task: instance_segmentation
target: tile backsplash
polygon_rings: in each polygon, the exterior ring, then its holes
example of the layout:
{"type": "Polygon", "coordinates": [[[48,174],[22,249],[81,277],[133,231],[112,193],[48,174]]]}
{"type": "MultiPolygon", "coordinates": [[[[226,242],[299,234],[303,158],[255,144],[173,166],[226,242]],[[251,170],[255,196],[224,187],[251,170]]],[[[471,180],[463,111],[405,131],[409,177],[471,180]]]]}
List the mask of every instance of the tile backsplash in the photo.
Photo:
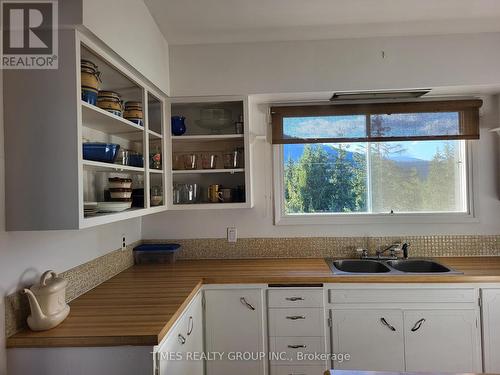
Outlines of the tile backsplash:
{"type": "Polygon", "coordinates": [[[146,240],[142,242],[174,242],[182,245],[182,249],[179,255],[179,259],[199,259],[220,258],[233,259],[256,258],[304,258],[343,257],[356,256],[356,248],[367,248],[372,254],[378,249],[398,241],[410,243],[410,257],[470,256],[500,256],[500,235],[436,235],[432,236],[371,237],[314,237],[280,238],[241,238],[235,243],[230,243],[225,239],[193,239],[171,240],[146,240]]]}

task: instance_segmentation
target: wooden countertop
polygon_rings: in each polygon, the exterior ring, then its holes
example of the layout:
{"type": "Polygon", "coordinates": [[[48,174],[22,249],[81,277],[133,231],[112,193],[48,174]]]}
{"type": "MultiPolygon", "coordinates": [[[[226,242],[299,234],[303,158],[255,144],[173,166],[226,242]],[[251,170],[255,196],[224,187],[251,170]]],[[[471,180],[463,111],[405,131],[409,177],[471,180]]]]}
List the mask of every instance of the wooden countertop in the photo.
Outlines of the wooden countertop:
{"type": "Polygon", "coordinates": [[[151,265],[133,266],[71,302],[71,311],[69,317],[59,326],[49,331],[37,332],[26,330],[8,338],[7,347],[109,346],[120,345],[156,345],[161,341],[185,307],[203,284],[228,283],[274,283],[289,284],[312,283],[477,283],[500,282],[500,257],[468,257],[466,258],[438,258],[440,262],[464,273],[463,275],[436,275],[334,276],[323,259],[262,259],[240,260],[206,260],[180,261],[171,265],[151,265]]]}
{"type": "MultiPolygon", "coordinates": [[[[323,375],[479,375],[481,374],[467,373],[462,374],[458,373],[450,373],[428,372],[422,372],[418,373],[414,372],[393,372],[371,371],[367,371],[345,370],[332,370],[326,371],[323,375]]],[[[495,375],[493,374],[484,374],[484,373],[480,375],[495,375]]]]}

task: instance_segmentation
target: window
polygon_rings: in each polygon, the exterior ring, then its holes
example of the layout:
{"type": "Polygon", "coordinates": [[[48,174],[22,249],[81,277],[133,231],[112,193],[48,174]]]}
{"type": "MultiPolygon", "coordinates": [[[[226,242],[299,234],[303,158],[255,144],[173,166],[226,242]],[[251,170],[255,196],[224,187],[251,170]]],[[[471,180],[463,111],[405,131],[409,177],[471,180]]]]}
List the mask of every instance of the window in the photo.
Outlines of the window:
{"type": "Polygon", "coordinates": [[[411,216],[424,215],[470,215],[471,207],[468,174],[468,139],[478,138],[477,116],[462,107],[447,106],[435,112],[426,104],[425,112],[411,112],[399,109],[399,113],[389,112],[378,105],[360,110],[351,106],[348,110],[339,105],[317,111],[321,106],[291,107],[273,107],[273,141],[275,145],[275,179],[275,191],[278,218],[332,216],[339,217],[369,215],[411,216]]]}

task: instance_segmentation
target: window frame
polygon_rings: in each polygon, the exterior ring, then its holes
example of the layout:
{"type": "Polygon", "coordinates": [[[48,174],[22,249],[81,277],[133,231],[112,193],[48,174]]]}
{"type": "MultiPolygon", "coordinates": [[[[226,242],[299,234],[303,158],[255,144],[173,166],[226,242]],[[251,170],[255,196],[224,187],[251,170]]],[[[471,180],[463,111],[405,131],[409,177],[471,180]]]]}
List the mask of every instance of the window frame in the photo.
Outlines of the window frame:
{"type": "Polygon", "coordinates": [[[357,213],[324,213],[302,214],[286,214],[284,210],[284,169],[283,144],[273,144],[273,185],[274,207],[274,225],[304,225],[315,224],[319,225],[340,224],[418,224],[435,224],[472,223],[479,222],[477,208],[475,204],[477,200],[478,178],[473,178],[477,168],[474,164],[477,159],[477,143],[465,139],[465,175],[467,192],[465,196],[467,208],[465,212],[441,212],[431,213],[427,212],[419,213],[367,213],[363,212],[357,213]]]}

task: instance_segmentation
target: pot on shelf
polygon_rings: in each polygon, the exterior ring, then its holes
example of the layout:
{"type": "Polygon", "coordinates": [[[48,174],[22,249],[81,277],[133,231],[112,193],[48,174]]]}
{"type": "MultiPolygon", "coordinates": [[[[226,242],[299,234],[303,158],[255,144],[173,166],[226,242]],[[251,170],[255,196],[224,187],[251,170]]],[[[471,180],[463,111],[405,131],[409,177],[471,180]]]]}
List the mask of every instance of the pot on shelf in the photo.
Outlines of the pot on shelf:
{"type": "Polygon", "coordinates": [[[31,312],[27,320],[28,325],[32,330],[37,331],[47,330],[55,327],[61,323],[68,316],[70,309],[66,302],[66,291],[67,281],[59,277],[54,271],[50,270],[42,274],[39,283],[34,285],[29,289],[24,289],[24,293],[28,296],[31,312]]]}

